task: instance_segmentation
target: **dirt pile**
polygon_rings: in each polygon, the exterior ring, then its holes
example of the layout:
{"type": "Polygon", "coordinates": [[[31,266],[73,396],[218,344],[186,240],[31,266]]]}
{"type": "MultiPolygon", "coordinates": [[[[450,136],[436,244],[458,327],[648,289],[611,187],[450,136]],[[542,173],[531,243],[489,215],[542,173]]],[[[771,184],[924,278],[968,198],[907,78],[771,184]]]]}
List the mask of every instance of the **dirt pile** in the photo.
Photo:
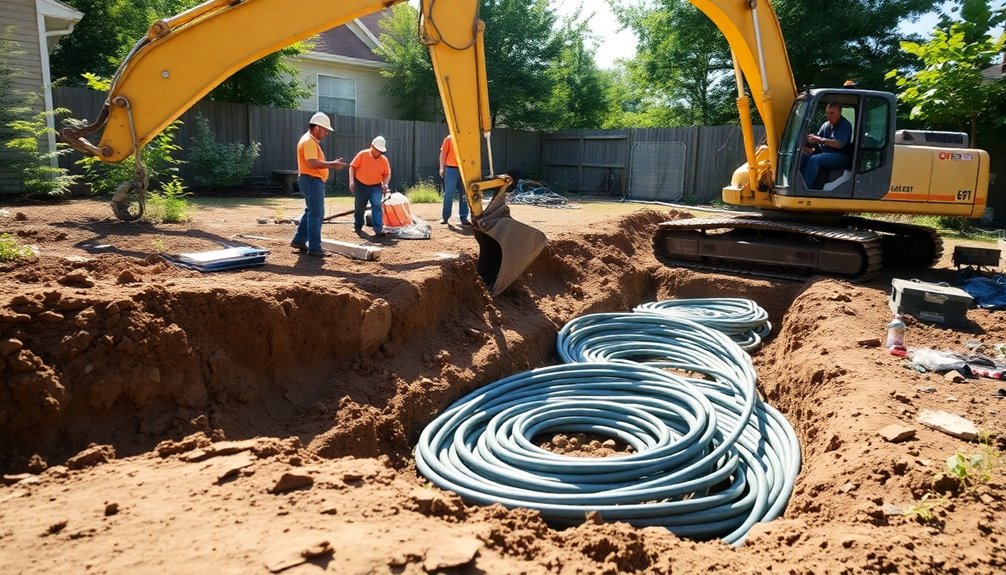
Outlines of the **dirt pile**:
{"type": "MultiPolygon", "coordinates": [[[[64,207],[11,207],[1,229],[38,248],[38,259],[0,267],[0,463],[6,474],[0,493],[0,570],[49,572],[58,569],[111,573],[144,571],[311,572],[661,573],[706,571],[824,573],[999,573],[1006,567],[1006,486],[1001,468],[970,489],[936,476],[954,452],[1002,454],[1006,419],[992,379],[953,384],[939,375],[918,373],[868,342],[883,335],[891,275],[860,285],[816,277],[805,283],[769,281],[667,268],[655,261],[649,244],[653,227],[672,215],[644,209],[620,215],[514,206],[515,217],[547,232],[550,245],[512,290],[493,301],[476,279],[475,244],[467,229],[439,227],[430,241],[372,241],[383,249],[379,261],[309,260],[287,251],[290,227],[256,223],[275,207],[204,208],[190,224],[153,226],[112,221],[104,204],[83,201],[64,207]],[[591,312],[624,311],[653,299],[715,296],[752,298],[768,311],[776,330],[766,346],[754,356],[765,398],[792,421],[802,441],[803,467],[785,517],[756,527],[744,547],[680,540],[664,529],[600,523],[592,516],[575,528],[555,530],[529,511],[466,506],[457,495],[429,488],[415,472],[410,451],[424,425],[463,394],[514,372],[555,363],[555,331],[572,318],[591,312]],[[203,275],[169,265],[156,254],[206,250],[241,240],[274,250],[263,268],[203,275]],[[924,427],[915,418],[929,408],[966,416],[992,439],[982,447],[924,427]],[[913,429],[912,439],[893,444],[879,434],[892,423],[913,429]],[[912,515],[924,498],[935,503],[926,522],[912,515]]],[[[996,313],[971,309],[969,331],[953,331],[911,322],[907,344],[960,350],[966,341],[1003,342],[1006,332],[996,313]]],[[[346,221],[325,227],[325,237],[359,242],[346,221]]],[[[413,206],[420,216],[434,221],[440,206],[413,206]]],[[[921,279],[952,280],[947,267],[927,272],[921,279]]]]}

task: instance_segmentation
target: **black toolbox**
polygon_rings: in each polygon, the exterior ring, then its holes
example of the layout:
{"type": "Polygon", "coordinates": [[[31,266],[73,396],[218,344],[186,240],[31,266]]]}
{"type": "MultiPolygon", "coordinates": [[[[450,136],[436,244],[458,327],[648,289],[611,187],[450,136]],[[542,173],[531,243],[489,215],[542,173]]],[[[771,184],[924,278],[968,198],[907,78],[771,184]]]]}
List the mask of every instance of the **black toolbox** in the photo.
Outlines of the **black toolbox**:
{"type": "Polygon", "coordinates": [[[927,283],[916,280],[892,279],[892,289],[889,302],[890,307],[893,312],[904,315],[909,315],[923,322],[943,325],[951,327],[967,327],[966,313],[972,302],[972,297],[962,289],[940,284],[927,283]]]}
{"type": "Polygon", "coordinates": [[[1001,250],[997,249],[963,246],[957,245],[954,249],[952,261],[958,269],[962,266],[973,266],[981,268],[988,267],[997,268],[1000,266],[1001,254],[1001,250]]]}

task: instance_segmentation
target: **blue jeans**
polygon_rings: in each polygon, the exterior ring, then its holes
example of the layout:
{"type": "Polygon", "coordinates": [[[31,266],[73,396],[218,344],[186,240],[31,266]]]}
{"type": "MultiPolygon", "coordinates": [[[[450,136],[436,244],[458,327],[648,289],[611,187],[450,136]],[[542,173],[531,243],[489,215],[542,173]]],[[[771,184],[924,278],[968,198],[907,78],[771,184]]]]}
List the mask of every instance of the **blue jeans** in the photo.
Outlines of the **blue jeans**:
{"type": "Polygon", "coordinates": [[[305,200],[306,208],[297,228],[293,241],[299,243],[306,243],[310,251],[321,250],[321,230],[324,212],[325,183],[320,179],[300,174],[298,178],[298,186],[305,200]]]}
{"type": "Polygon", "coordinates": [[[370,185],[365,185],[358,180],[355,182],[354,205],[354,226],[357,231],[361,230],[364,224],[365,219],[364,215],[366,206],[369,200],[371,207],[371,212],[373,223],[373,228],[376,234],[383,232],[382,184],[370,185]]]}
{"type": "Polygon", "coordinates": [[[459,200],[459,216],[461,221],[467,221],[469,217],[469,208],[466,195],[463,188],[459,169],[456,167],[445,166],[444,175],[444,195],[443,202],[442,219],[446,221],[450,219],[453,207],[454,196],[457,195],[459,200]]]}
{"type": "Polygon", "coordinates": [[[803,165],[801,170],[804,176],[805,184],[808,189],[816,189],[815,184],[816,179],[821,168],[831,169],[834,168],[846,168],[849,164],[849,158],[844,154],[836,152],[823,152],[809,156],[804,156],[801,162],[803,165]]]}

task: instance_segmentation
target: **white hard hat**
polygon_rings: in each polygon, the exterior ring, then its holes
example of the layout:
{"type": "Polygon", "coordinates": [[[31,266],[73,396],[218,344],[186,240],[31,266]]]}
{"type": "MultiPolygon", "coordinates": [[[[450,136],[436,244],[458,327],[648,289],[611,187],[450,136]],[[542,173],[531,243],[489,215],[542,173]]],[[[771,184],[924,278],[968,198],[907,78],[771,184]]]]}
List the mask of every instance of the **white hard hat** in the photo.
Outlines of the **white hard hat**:
{"type": "Polygon", "coordinates": [[[371,145],[379,151],[385,154],[386,150],[386,139],[382,136],[376,136],[373,140],[371,145]]]}
{"type": "Polygon", "coordinates": [[[326,129],[331,132],[334,132],[331,122],[327,114],[319,111],[312,116],[309,122],[310,125],[315,125],[320,126],[326,129]]]}

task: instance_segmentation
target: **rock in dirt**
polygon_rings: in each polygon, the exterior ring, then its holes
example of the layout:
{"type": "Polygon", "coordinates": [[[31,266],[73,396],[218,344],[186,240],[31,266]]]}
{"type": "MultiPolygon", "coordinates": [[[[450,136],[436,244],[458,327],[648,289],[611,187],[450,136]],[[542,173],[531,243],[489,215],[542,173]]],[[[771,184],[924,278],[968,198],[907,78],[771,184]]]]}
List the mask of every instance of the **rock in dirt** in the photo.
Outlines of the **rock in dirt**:
{"type": "Polygon", "coordinates": [[[270,493],[277,494],[313,486],[314,481],[313,477],[305,473],[298,473],[286,472],[280,478],[276,484],[270,489],[270,493]]]}
{"type": "Polygon", "coordinates": [[[878,433],[885,441],[892,443],[899,443],[915,437],[916,433],[916,429],[912,427],[906,426],[899,424],[891,424],[879,430],[878,433]]]}
{"type": "Polygon", "coordinates": [[[201,449],[197,449],[185,455],[181,458],[185,461],[192,462],[197,462],[219,456],[231,455],[245,451],[251,450],[257,444],[255,439],[240,441],[226,441],[214,443],[201,449]]]}
{"type": "Polygon", "coordinates": [[[115,451],[113,446],[109,445],[99,445],[91,444],[89,447],[66,461],[66,467],[72,470],[78,470],[98,465],[115,459],[115,451]]]}
{"type": "Polygon", "coordinates": [[[481,541],[472,536],[463,536],[446,539],[434,548],[429,549],[425,555],[423,566],[426,571],[432,573],[464,566],[472,562],[483,545],[481,541]]]}
{"type": "Polygon", "coordinates": [[[922,410],[917,417],[917,421],[926,426],[937,430],[952,436],[969,441],[978,436],[978,428],[970,421],[957,415],[942,411],[932,410],[922,410]]]}
{"type": "Polygon", "coordinates": [[[305,563],[314,558],[333,554],[334,550],[327,537],[313,535],[277,542],[264,553],[264,562],[268,570],[272,573],[278,573],[288,569],[305,563]]]}

